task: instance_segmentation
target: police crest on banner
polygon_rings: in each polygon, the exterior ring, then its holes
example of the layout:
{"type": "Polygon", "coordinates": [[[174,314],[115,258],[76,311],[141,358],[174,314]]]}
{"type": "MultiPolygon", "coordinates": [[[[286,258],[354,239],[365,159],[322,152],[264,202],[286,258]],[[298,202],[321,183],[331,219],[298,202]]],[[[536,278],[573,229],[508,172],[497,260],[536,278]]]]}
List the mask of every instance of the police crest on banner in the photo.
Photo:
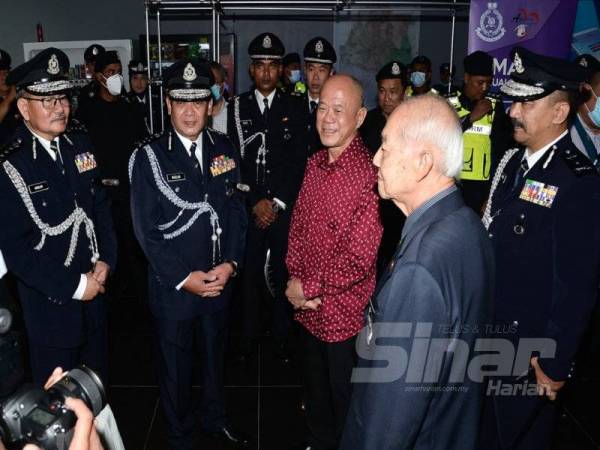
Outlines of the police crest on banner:
{"type": "Polygon", "coordinates": [[[488,3],[488,9],[484,11],[480,18],[479,23],[480,26],[474,31],[478,37],[486,42],[493,42],[497,41],[503,37],[506,31],[503,25],[503,17],[497,8],[499,4],[495,3],[488,3]]]}

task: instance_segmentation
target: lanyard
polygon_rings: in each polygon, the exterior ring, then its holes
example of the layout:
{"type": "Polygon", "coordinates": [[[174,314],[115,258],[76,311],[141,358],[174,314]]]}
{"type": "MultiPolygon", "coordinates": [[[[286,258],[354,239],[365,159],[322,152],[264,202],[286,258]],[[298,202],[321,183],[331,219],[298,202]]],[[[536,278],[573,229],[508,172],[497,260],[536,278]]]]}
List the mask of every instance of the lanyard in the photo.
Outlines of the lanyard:
{"type": "Polygon", "coordinates": [[[588,157],[594,166],[598,169],[600,162],[598,156],[598,152],[593,142],[590,137],[585,130],[579,118],[575,119],[575,127],[580,137],[583,144],[588,157]]]}

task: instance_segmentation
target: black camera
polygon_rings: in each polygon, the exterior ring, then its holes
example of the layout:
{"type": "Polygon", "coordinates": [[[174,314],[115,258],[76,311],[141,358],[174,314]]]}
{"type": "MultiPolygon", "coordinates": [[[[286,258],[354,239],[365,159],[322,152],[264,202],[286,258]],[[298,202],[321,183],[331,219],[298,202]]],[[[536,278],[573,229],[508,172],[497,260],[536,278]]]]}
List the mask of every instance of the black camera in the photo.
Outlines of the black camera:
{"type": "Polygon", "coordinates": [[[74,428],[77,418],[74,413],[66,408],[64,404],[66,397],[81,398],[96,417],[106,405],[106,396],[104,387],[98,375],[92,370],[84,366],[79,366],[71,371],[46,391],[40,387],[32,386],[23,386],[10,396],[4,400],[0,406],[0,436],[5,444],[11,447],[20,448],[27,443],[32,443],[44,449],[55,450],[66,450],[73,436],[74,428]]]}

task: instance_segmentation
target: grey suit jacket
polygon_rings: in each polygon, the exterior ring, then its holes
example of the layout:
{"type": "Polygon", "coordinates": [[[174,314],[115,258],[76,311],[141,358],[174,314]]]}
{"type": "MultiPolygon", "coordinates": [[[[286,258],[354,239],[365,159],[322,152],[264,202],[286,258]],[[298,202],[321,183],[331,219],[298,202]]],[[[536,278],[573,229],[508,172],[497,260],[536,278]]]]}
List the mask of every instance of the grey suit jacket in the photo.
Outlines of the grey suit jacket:
{"type": "Polygon", "coordinates": [[[482,385],[470,380],[467,373],[453,384],[450,371],[466,366],[466,361],[461,362],[460,351],[452,352],[453,348],[465,351],[464,359],[470,358],[475,340],[482,335],[491,315],[494,267],[491,244],[479,218],[465,205],[459,192],[455,190],[432,205],[410,226],[390,266],[380,281],[375,295],[374,336],[369,346],[366,342],[366,329],[359,337],[359,369],[353,372],[354,392],[341,446],[342,450],[432,449],[447,450],[469,450],[475,447],[483,395],[482,385]],[[382,337],[385,329],[395,337],[382,337]]]}

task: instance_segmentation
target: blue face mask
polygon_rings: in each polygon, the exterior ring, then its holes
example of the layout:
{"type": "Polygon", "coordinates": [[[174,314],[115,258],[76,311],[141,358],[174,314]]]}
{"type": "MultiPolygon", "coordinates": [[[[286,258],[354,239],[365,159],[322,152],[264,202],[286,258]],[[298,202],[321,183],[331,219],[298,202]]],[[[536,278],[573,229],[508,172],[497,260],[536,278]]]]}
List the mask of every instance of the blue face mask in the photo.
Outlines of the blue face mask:
{"type": "Polygon", "coordinates": [[[415,87],[421,87],[425,84],[426,80],[426,74],[423,72],[412,72],[410,77],[412,85],[415,87]]]}
{"type": "Polygon", "coordinates": [[[588,115],[593,124],[597,127],[600,127],[600,102],[598,96],[597,97],[595,93],[593,90],[591,91],[594,96],[596,100],[596,102],[593,110],[590,111],[587,105],[586,103],[586,108],[588,111],[588,115]]]}
{"type": "Polygon", "coordinates": [[[221,87],[217,84],[213,84],[210,89],[215,101],[219,101],[221,98],[222,97],[221,92],[221,87]]]}
{"type": "Polygon", "coordinates": [[[295,83],[301,80],[301,71],[299,70],[292,70],[291,69],[290,78],[291,83],[295,83]]]}

